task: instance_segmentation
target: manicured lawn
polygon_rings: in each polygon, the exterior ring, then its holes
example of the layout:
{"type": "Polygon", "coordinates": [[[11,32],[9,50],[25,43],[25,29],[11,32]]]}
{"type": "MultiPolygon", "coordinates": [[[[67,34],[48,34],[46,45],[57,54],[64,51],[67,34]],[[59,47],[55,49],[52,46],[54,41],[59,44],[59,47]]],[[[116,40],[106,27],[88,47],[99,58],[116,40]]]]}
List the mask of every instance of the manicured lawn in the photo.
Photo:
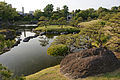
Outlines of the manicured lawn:
{"type": "MultiPolygon", "coordinates": [[[[57,66],[51,67],[43,70],[39,72],[32,75],[26,76],[26,80],[70,80],[68,78],[60,74],[60,70],[59,72],[60,67],[58,64],[57,66]]],[[[89,77],[82,79],[76,79],[79,80],[120,80],[120,67],[119,69],[113,72],[102,74],[97,76],[89,77]]]]}
{"type": "Polygon", "coordinates": [[[65,26],[61,27],[57,25],[49,25],[51,26],[46,26],[46,28],[44,27],[39,27],[35,28],[35,31],[40,31],[45,32],[43,31],[52,32],[70,32],[68,33],[73,32],[79,32],[80,31],[79,28],[74,27],[70,26],[65,26]]]}
{"type": "MultiPolygon", "coordinates": [[[[62,28],[60,26],[56,25],[51,25],[46,27],[48,28],[46,29],[62,29],[63,28],[64,29],[71,28],[75,28],[71,26],[63,26],[62,28]]],[[[43,30],[47,28],[44,27],[38,27],[34,30],[43,30]]]]}

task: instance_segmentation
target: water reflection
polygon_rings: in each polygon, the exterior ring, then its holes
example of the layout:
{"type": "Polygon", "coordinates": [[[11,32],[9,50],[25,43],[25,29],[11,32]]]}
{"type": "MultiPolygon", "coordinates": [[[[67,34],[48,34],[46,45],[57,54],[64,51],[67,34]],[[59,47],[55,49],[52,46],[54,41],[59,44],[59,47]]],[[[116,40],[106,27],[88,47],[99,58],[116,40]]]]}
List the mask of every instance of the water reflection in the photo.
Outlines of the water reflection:
{"type": "Polygon", "coordinates": [[[48,38],[44,35],[39,37],[41,39],[39,41],[41,46],[44,47],[48,45],[49,45],[49,38],[48,38]]]}

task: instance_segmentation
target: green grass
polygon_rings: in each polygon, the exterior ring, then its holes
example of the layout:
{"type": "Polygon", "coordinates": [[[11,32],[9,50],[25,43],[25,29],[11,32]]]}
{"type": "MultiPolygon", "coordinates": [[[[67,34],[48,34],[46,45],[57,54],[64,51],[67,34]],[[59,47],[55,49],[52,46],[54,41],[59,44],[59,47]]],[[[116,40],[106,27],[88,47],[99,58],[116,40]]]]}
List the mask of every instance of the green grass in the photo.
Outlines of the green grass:
{"type": "Polygon", "coordinates": [[[69,80],[67,78],[60,74],[59,70],[60,66],[58,64],[57,66],[51,67],[43,70],[34,74],[27,76],[26,75],[26,80],[69,80]]]}
{"type": "MultiPolygon", "coordinates": [[[[60,71],[60,67],[58,64],[57,66],[51,67],[43,70],[34,74],[27,76],[26,75],[26,80],[70,80],[68,78],[62,75],[61,76],[59,69],[60,71]]],[[[108,73],[97,75],[99,76],[94,76],[81,79],[76,79],[79,80],[120,80],[120,69],[117,70],[109,73],[108,73]]]]}
{"type": "Polygon", "coordinates": [[[43,27],[39,27],[35,28],[35,31],[44,31],[51,32],[55,31],[60,32],[66,32],[64,31],[70,32],[79,31],[79,29],[75,27],[69,26],[64,26],[61,28],[60,26],[56,25],[49,25],[51,26],[47,26],[47,28],[43,27]]]}
{"type": "MultiPolygon", "coordinates": [[[[51,26],[47,26],[47,29],[60,29],[62,28],[57,25],[49,25],[51,26]]],[[[46,29],[45,27],[38,27],[34,30],[39,30],[46,29]]],[[[63,26],[64,29],[70,28],[74,28],[75,27],[69,26],[63,26]]]]}

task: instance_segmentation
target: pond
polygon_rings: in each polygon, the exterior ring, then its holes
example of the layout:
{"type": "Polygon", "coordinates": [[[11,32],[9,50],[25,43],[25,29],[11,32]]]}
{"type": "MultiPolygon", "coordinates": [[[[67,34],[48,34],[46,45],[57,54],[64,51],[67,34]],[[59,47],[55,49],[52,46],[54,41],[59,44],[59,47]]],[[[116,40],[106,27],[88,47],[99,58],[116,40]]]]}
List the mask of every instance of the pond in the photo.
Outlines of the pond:
{"type": "Polygon", "coordinates": [[[59,63],[61,59],[60,57],[55,57],[47,55],[47,49],[53,41],[57,36],[53,35],[44,36],[46,35],[35,37],[37,38],[30,39],[29,42],[23,42],[23,39],[26,37],[35,35],[36,34],[29,30],[19,30],[23,33],[20,35],[20,39],[22,39],[21,43],[17,46],[13,48],[9,51],[1,55],[0,56],[0,64],[3,64],[5,66],[15,74],[13,75],[17,75],[19,76],[23,74],[24,76],[32,74],[48,67],[53,66],[59,64],[59,63]]]}

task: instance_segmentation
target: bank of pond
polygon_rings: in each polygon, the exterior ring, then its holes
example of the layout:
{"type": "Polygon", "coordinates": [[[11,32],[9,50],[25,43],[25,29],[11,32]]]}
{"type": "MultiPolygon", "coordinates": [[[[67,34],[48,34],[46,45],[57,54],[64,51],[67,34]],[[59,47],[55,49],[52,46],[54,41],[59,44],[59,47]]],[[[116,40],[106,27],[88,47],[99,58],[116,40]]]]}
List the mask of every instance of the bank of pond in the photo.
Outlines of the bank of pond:
{"type": "MultiPolygon", "coordinates": [[[[87,49],[88,48],[86,47],[90,45],[85,43],[88,42],[89,42],[89,37],[83,36],[80,35],[82,34],[76,34],[80,32],[80,28],[79,27],[65,26],[53,25],[49,25],[51,26],[47,26],[41,27],[39,26],[33,29],[19,29],[16,31],[5,30],[1,30],[0,34],[1,33],[8,36],[6,40],[2,37],[6,37],[7,36],[1,36],[1,43],[5,42],[5,47],[2,49],[6,48],[6,52],[5,50],[3,55],[2,53],[0,56],[0,63],[2,64],[14,73],[14,76],[19,76],[23,75],[28,77],[25,78],[28,80],[50,80],[58,80],[60,79],[65,80],[69,80],[60,73],[59,72],[60,68],[59,67],[61,60],[72,51],[75,49],[76,51],[80,51],[85,44],[86,48],[85,46],[83,49],[87,49]],[[45,68],[51,67],[54,66],[53,68],[46,69],[45,68]],[[63,56],[63,52],[67,54],[65,54],[63,56]],[[3,38],[4,41],[2,42],[2,38],[3,38]],[[45,69],[46,70],[40,71],[43,69],[45,69]],[[14,38],[13,36],[12,34],[14,34],[14,38]],[[51,56],[49,55],[54,54],[51,56]],[[54,65],[58,65],[59,66],[56,66],[54,65]],[[10,33],[10,34],[8,33],[9,31],[10,33]],[[64,34],[66,35],[61,35],[64,34]],[[11,42],[14,41],[13,43],[11,42]],[[10,36],[11,34],[11,38],[10,36]],[[69,45],[69,49],[68,47],[69,45]],[[38,72],[39,70],[40,72],[38,72]],[[7,42],[8,41],[10,42],[7,42]],[[80,43],[81,42],[83,43],[80,43]],[[51,46],[52,45],[54,46],[51,46]],[[60,46],[57,46],[58,45],[60,46]],[[77,48],[79,49],[76,49],[77,48]],[[39,73],[36,73],[37,72],[39,73]],[[35,73],[37,74],[34,74],[35,73]],[[32,74],[34,75],[31,75],[32,74]],[[29,75],[31,76],[28,76],[29,75]],[[39,77],[40,76],[42,77],[39,77]]],[[[113,77],[113,80],[116,79],[120,78],[120,72],[119,72],[113,77]],[[118,77],[115,77],[116,76],[118,77]]],[[[91,55],[87,55],[83,57],[90,56],[91,55]]],[[[96,77],[94,78],[90,78],[92,80],[92,79],[96,79],[96,77]]],[[[87,79],[84,80],[89,80],[89,78],[87,79]]],[[[102,79],[104,79],[103,76],[102,79]]],[[[111,79],[111,77],[109,78],[111,79]]]]}

